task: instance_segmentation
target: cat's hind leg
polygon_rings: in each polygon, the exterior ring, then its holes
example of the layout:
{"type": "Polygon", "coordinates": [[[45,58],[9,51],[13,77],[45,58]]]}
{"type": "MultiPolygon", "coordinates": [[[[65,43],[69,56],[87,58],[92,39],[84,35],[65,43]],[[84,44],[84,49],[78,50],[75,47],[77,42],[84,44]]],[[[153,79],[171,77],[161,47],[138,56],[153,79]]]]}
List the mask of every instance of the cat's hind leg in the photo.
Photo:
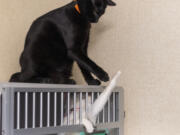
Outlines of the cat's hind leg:
{"type": "Polygon", "coordinates": [[[14,73],[13,75],[11,75],[9,82],[19,82],[19,79],[21,72],[16,72],[18,73],[14,73]]]}

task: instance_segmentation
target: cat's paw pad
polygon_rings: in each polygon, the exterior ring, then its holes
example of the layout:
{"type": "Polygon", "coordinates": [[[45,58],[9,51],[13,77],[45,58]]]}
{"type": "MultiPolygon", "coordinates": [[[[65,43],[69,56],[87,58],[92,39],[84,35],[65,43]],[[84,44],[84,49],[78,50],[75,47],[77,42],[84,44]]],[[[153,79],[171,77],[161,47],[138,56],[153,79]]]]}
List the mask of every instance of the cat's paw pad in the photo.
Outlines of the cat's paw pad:
{"type": "Polygon", "coordinates": [[[89,80],[88,83],[88,85],[100,85],[101,83],[99,80],[95,79],[91,80],[89,80]]]}

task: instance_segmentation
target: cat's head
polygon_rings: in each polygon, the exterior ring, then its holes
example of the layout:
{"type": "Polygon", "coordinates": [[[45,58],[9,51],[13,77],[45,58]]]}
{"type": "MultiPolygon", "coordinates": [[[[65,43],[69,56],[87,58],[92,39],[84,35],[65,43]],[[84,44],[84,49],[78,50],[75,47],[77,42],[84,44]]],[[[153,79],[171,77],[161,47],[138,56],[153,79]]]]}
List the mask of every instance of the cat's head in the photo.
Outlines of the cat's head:
{"type": "Polygon", "coordinates": [[[88,20],[89,22],[94,23],[98,22],[99,18],[104,14],[107,6],[114,6],[117,4],[111,0],[78,0],[78,3],[80,8],[81,14],[85,16],[88,20]]]}

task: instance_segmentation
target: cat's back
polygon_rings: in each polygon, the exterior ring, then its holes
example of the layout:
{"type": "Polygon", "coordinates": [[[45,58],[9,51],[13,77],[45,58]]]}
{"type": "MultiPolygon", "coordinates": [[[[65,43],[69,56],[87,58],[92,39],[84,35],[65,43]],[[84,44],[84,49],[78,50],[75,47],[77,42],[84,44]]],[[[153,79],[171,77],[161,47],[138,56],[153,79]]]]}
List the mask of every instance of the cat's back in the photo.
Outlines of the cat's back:
{"type": "Polygon", "coordinates": [[[71,2],[61,7],[48,12],[43,15],[42,15],[33,21],[31,25],[27,34],[27,38],[28,38],[33,35],[35,35],[39,32],[41,32],[47,28],[50,27],[50,28],[54,27],[55,28],[56,26],[56,29],[60,28],[61,26],[65,27],[64,26],[68,25],[69,21],[70,22],[72,23],[70,15],[67,13],[69,9],[72,9],[74,4],[75,3],[71,2]]]}
{"type": "Polygon", "coordinates": [[[50,19],[61,15],[61,14],[65,14],[63,13],[65,12],[67,8],[69,8],[73,6],[73,2],[71,2],[65,5],[50,11],[42,15],[36,19],[35,19],[33,23],[35,23],[46,19],[50,19]]]}

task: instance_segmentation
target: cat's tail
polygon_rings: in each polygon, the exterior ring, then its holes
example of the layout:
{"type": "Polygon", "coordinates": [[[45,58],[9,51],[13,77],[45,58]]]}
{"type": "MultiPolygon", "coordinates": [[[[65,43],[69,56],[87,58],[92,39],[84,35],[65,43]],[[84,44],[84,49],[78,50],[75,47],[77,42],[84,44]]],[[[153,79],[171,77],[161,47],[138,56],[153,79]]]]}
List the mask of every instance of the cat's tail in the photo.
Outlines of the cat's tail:
{"type": "Polygon", "coordinates": [[[10,82],[19,82],[20,81],[19,77],[20,79],[21,72],[16,72],[18,73],[14,73],[11,77],[9,81],[10,82]]]}

